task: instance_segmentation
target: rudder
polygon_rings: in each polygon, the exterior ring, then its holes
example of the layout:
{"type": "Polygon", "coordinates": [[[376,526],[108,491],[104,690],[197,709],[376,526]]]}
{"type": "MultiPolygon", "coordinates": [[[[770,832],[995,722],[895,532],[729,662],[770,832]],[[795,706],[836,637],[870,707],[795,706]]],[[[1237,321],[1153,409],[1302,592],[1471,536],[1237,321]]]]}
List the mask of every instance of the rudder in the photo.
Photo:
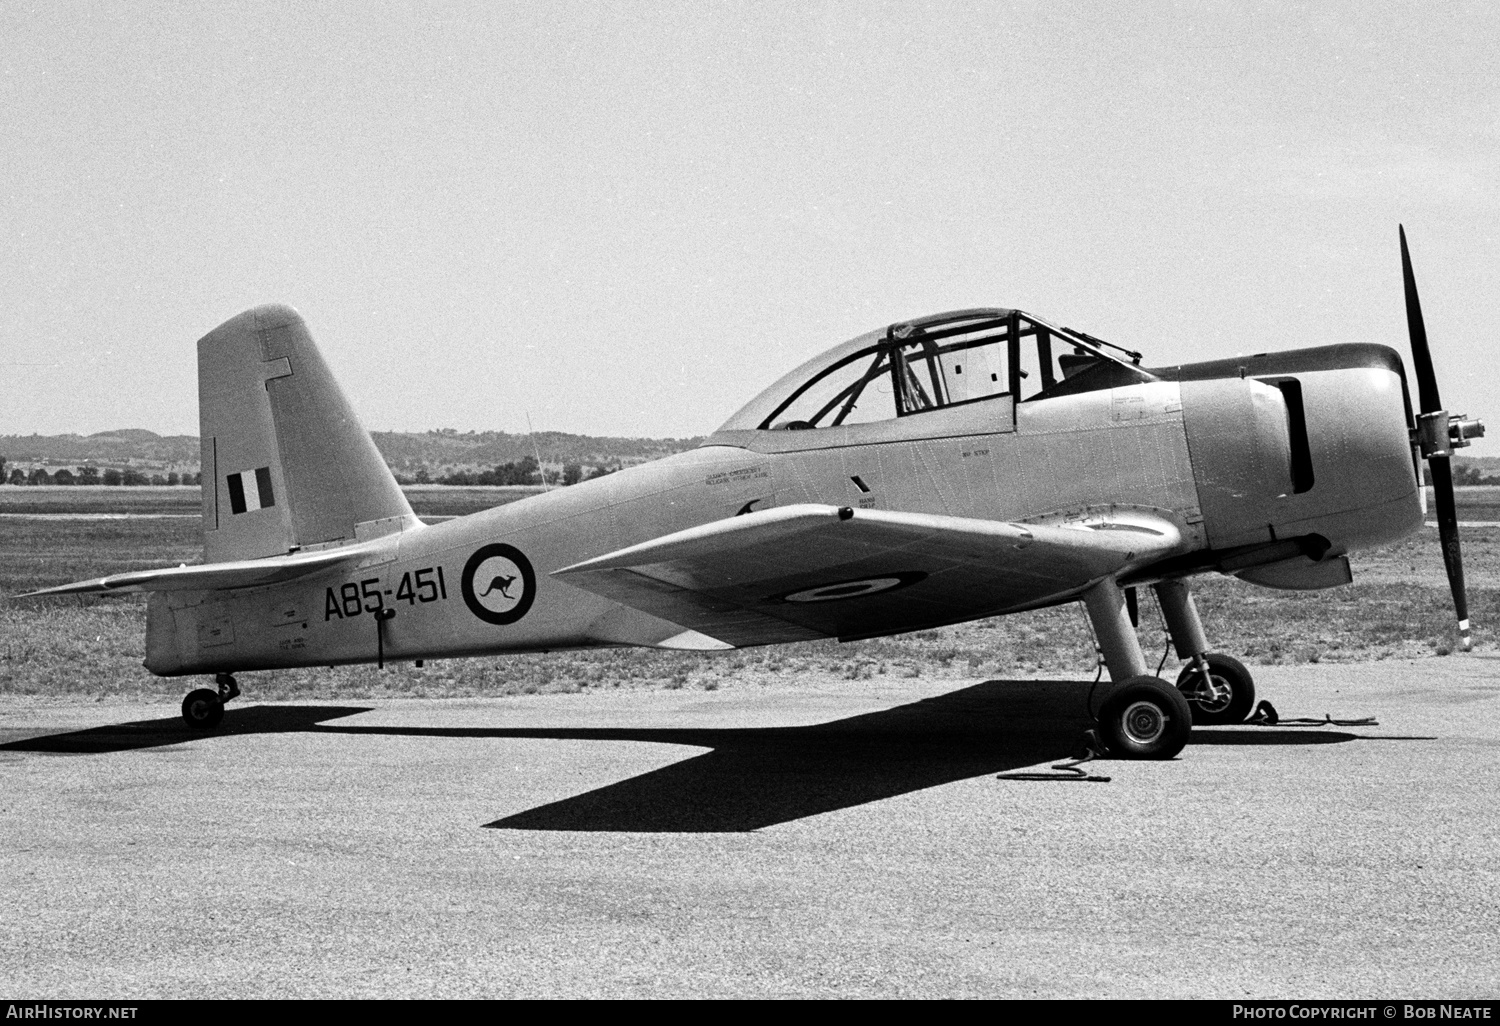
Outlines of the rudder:
{"type": "Polygon", "coordinates": [[[301,316],[289,306],[269,305],[248,310],[218,327],[198,341],[205,559],[210,562],[261,557],[386,533],[418,524],[398,485],[322,359],[301,316]]]}

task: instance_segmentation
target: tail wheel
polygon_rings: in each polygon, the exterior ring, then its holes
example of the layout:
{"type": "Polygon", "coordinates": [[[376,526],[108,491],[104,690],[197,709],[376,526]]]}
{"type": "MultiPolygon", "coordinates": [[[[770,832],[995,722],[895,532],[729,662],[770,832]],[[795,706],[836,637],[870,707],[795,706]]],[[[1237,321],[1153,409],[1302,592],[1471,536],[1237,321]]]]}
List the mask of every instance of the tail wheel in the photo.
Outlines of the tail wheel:
{"type": "Polygon", "coordinates": [[[224,707],[217,692],[209,689],[197,689],[187,695],[182,704],[182,715],[187,725],[192,729],[207,730],[216,727],[222,720],[224,713],[224,707]]]}
{"type": "Polygon", "coordinates": [[[1243,723],[1250,714],[1255,704],[1255,690],[1252,677],[1244,665],[1231,656],[1211,652],[1202,657],[1209,673],[1206,682],[1196,663],[1189,663],[1178,676],[1177,686],[1187,700],[1195,725],[1222,725],[1243,723]]]}
{"type": "Polygon", "coordinates": [[[1187,742],[1192,727],[1192,715],[1185,697],[1173,686],[1158,678],[1143,676],[1123,680],[1104,703],[1099,720],[1102,736],[1112,756],[1131,759],[1171,759],[1179,753],[1187,742]]]}

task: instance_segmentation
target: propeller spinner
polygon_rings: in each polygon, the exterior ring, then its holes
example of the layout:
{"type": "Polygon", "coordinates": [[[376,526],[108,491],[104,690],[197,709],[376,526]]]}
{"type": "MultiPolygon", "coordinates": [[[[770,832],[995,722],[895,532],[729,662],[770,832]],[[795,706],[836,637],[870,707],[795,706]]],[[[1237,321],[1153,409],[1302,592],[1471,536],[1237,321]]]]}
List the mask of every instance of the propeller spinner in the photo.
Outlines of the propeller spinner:
{"type": "Polygon", "coordinates": [[[1471,640],[1450,457],[1454,449],[1470,445],[1469,439],[1484,436],[1482,422],[1454,416],[1442,408],[1403,225],[1399,227],[1408,328],[1417,381],[1420,412],[1417,416],[1414,441],[1429,465],[1434,492],[1441,548],[1453,597],[1463,651],[1471,650],[1471,640]]]}

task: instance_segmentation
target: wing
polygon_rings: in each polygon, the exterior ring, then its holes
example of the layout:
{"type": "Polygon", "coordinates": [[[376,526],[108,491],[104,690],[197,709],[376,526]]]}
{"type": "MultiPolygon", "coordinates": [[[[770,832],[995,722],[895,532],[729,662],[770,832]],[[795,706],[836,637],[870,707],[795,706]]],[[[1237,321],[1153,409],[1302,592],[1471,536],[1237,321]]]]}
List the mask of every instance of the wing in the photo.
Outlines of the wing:
{"type": "Polygon", "coordinates": [[[924,628],[1035,606],[1076,593],[1097,579],[1142,565],[1180,549],[1183,535],[1169,519],[1137,511],[1065,525],[1028,525],[946,516],[803,504],[737,516],[676,533],[557,570],[555,575],[572,584],[736,646],[836,637],[850,640],[924,628]]]}
{"type": "Polygon", "coordinates": [[[257,559],[182,566],[124,573],[42,589],[22,595],[17,598],[67,594],[232,589],[277,583],[366,557],[370,554],[368,547],[360,546],[257,559]]]}

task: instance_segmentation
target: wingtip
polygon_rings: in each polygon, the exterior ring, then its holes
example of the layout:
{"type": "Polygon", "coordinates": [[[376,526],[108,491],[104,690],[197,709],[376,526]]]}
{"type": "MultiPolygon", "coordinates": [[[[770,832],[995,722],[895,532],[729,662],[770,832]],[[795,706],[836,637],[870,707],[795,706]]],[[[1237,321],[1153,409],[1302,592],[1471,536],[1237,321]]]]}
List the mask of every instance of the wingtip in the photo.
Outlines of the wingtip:
{"type": "Polygon", "coordinates": [[[733,650],[736,646],[695,630],[689,629],[657,643],[655,647],[664,649],[684,651],[699,651],[704,652],[733,650]]]}
{"type": "Polygon", "coordinates": [[[70,594],[81,594],[101,592],[110,590],[104,585],[103,579],[99,579],[58,586],[10,596],[14,600],[70,594]]]}

